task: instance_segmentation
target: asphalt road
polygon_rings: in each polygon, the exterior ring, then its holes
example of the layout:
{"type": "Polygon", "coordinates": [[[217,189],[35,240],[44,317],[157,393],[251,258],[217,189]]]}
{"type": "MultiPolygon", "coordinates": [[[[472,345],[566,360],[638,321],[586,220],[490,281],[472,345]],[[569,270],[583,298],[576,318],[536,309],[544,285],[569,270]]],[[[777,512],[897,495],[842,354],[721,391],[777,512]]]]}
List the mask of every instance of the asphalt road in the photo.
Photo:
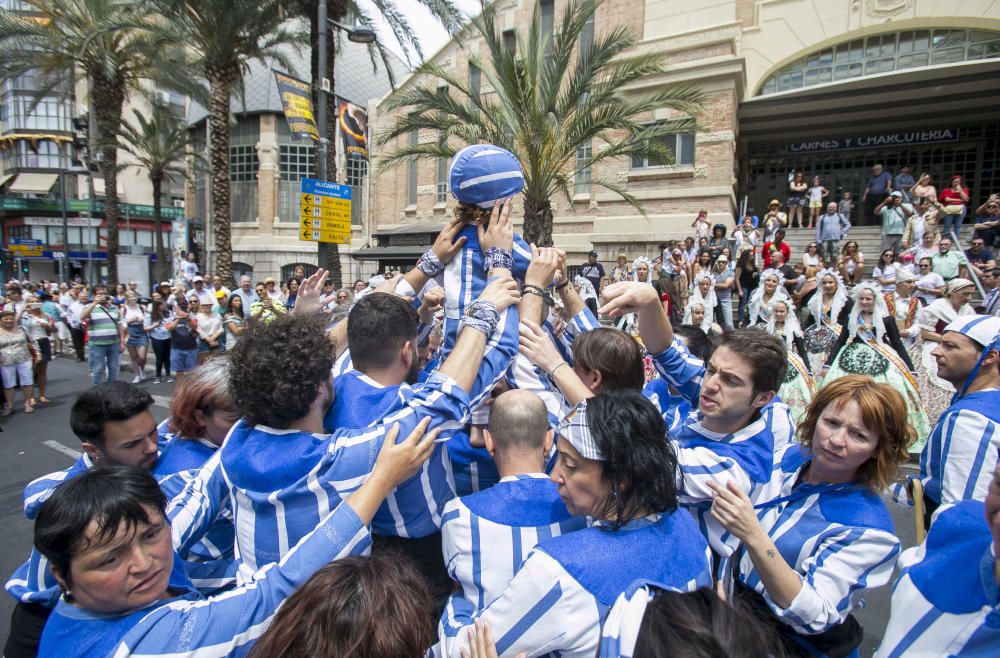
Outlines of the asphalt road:
{"type": "MultiPolygon", "coordinates": [[[[91,385],[86,365],[62,356],[50,363],[48,396],[53,402],[30,415],[23,414],[23,404],[18,396],[15,407],[18,411],[13,416],[0,420],[3,431],[0,435],[0,524],[5,538],[0,545],[0,575],[5,581],[27,557],[31,544],[31,523],[23,516],[21,503],[23,489],[28,482],[42,475],[68,467],[78,457],[79,441],[69,430],[69,410],[75,397],[91,385]]],[[[881,639],[889,615],[889,586],[870,591],[866,599],[867,606],[856,614],[866,631],[861,656],[871,656],[881,639]]],[[[897,532],[905,548],[914,545],[915,533],[912,513],[889,502],[889,508],[893,515],[897,532]]],[[[173,384],[152,385],[148,381],[141,385],[151,392],[157,401],[152,410],[158,422],[165,418],[173,384]]],[[[0,642],[6,639],[14,598],[0,592],[0,642]]],[[[122,379],[131,380],[131,374],[122,371],[122,379]]]]}

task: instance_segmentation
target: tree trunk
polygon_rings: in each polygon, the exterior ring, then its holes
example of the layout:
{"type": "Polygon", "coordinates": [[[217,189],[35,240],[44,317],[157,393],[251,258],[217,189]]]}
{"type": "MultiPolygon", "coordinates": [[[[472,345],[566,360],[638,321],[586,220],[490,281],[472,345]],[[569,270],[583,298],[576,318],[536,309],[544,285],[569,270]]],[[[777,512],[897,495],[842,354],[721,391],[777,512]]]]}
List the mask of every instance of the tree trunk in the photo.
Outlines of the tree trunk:
{"type": "Polygon", "coordinates": [[[230,135],[229,131],[230,97],[240,71],[238,66],[220,66],[208,65],[205,70],[210,89],[210,105],[209,120],[210,134],[209,156],[211,171],[211,184],[212,218],[216,257],[215,272],[226,286],[234,287],[231,236],[231,196],[229,151],[230,135]]]}
{"type": "Polygon", "coordinates": [[[104,213],[108,231],[106,247],[108,272],[107,285],[113,289],[118,282],[117,259],[119,245],[118,222],[119,215],[117,185],[117,136],[120,128],[125,97],[125,85],[123,80],[112,79],[91,73],[93,84],[91,92],[91,103],[93,107],[99,136],[98,149],[100,156],[99,166],[105,182],[105,194],[104,213]]]}
{"type": "Polygon", "coordinates": [[[547,199],[539,200],[524,198],[524,213],[523,236],[526,242],[542,247],[553,246],[552,236],[553,216],[551,204],[547,199]]]}
{"type": "Polygon", "coordinates": [[[161,200],[161,194],[163,179],[163,175],[159,173],[150,172],[150,179],[152,186],[153,197],[155,242],[156,266],[156,281],[159,282],[167,280],[167,262],[162,233],[161,200]]]}
{"type": "MultiPolygon", "coordinates": [[[[311,78],[314,82],[313,89],[313,102],[315,107],[325,99],[327,106],[326,134],[329,140],[326,165],[327,180],[337,182],[336,136],[337,120],[337,107],[335,93],[325,94],[319,90],[318,52],[319,36],[317,21],[318,2],[328,2],[328,18],[335,21],[341,21],[347,12],[342,0],[307,0],[302,3],[303,11],[310,22],[311,78]]],[[[328,270],[329,276],[333,279],[335,289],[342,287],[342,270],[338,243],[319,243],[318,252],[318,265],[328,270]]],[[[330,80],[331,90],[335,92],[335,69],[336,55],[332,30],[333,26],[328,26],[327,34],[328,38],[326,77],[330,80]]],[[[317,166],[320,150],[316,149],[317,166]]],[[[313,168],[318,172],[319,166],[313,168]]]]}

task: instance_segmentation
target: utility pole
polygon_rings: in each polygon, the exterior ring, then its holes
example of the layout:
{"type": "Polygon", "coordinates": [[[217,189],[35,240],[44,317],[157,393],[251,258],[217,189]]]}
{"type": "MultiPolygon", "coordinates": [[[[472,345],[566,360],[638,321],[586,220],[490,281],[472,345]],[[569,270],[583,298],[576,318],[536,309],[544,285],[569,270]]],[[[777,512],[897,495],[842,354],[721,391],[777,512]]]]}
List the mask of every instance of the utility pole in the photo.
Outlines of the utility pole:
{"type": "MultiPolygon", "coordinates": [[[[317,4],[318,8],[317,24],[318,40],[317,68],[318,72],[317,105],[317,125],[319,136],[319,140],[316,151],[316,174],[318,179],[326,181],[328,177],[328,161],[329,137],[327,130],[328,113],[327,108],[328,100],[327,95],[333,93],[327,76],[329,32],[329,25],[327,0],[319,0],[317,4]]],[[[339,258],[339,250],[336,243],[318,242],[318,266],[322,268],[329,266],[331,258],[339,258]]],[[[336,281],[335,286],[340,288],[341,282],[336,281]]]]}

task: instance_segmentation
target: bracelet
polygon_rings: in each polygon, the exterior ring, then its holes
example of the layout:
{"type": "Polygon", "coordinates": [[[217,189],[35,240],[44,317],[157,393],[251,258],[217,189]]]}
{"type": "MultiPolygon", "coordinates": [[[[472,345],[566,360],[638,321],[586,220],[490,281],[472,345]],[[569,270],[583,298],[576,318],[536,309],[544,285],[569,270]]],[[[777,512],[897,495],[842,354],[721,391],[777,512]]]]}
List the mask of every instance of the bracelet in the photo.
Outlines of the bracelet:
{"type": "Polygon", "coordinates": [[[427,249],[419,258],[416,266],[420,271],[429,277],[433,278],[437,276],[444,270],[445,266],[431,249],[427,249]]]}
{"type": "Polygon", "coordinates": [[[556,367],[551,370],[549,374],[550,377],[554,376],[556,371],[561,367],[563,366],[567,366],[569,364],[565,361],[559,363],[556,367]]]}
{"type": "Polygon", "coordinates": [[[568,278],[567,278],[563,280],[563,282],[555,286],[556,291],[561,291],[566,288],[569,284],[570,282],[568,278]]]}
{"type": "Polygon", "coordinates": [[[497,247],[489,247],[486,251],[484,263],[487,272],[493,269],[502,268],[512,270],[514,269],[514,260],[511,252],[497,247]]]}
{"type": "Polygon", "coordinates": [[[500,314],[493,303],[485,301],[476,301],[468,306],[465,316],[459,321],[459,327],[471,327],[485,334],[487,338],[491,337],[500,319],[500,314]]]}
{"type": "Polygon", "coordinates": [[[522,292],[525,294],[531,294],[536,295],[542,298],[545,304],[549,306],[554,306],[555,303],[552,297],[546,291],[539,287],[532,284],[524,284],[522,292]]]}

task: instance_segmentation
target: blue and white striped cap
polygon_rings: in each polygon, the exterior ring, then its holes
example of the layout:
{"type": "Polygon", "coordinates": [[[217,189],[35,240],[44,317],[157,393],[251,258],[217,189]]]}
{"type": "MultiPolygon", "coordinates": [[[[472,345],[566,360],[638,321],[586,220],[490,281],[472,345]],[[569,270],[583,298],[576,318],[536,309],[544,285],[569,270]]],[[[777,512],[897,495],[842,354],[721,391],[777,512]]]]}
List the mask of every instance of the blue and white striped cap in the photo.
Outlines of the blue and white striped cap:
{"type": "Polygon", "coordinates": [[[518,160],[510,151],[491,144],[481,144],[465,147],[455,155],[450,166],[449,185],[453,196],[460,202],[490,209],[496,200],[509,198],[520,192],[524,186],[524,176],[518,160]]]}
{"type": "Polygon", "coordinates": [[[578,453],[585,458],[598,461],[605,461],[604,456],[590,432],[587,419],[587,401],[582,401],[573,408],[560,423],[559,430],[559,436],[568,441],[578,453]]]}
{"type": "Polygon", "coordinates": [[[983,347],[997,349],[997,341],[1000,336],[1000,318],[983,315],[966,315],[958,318],[950,323],[944,328],[944,332],[953,331],[965,335],[983,347]]]}

